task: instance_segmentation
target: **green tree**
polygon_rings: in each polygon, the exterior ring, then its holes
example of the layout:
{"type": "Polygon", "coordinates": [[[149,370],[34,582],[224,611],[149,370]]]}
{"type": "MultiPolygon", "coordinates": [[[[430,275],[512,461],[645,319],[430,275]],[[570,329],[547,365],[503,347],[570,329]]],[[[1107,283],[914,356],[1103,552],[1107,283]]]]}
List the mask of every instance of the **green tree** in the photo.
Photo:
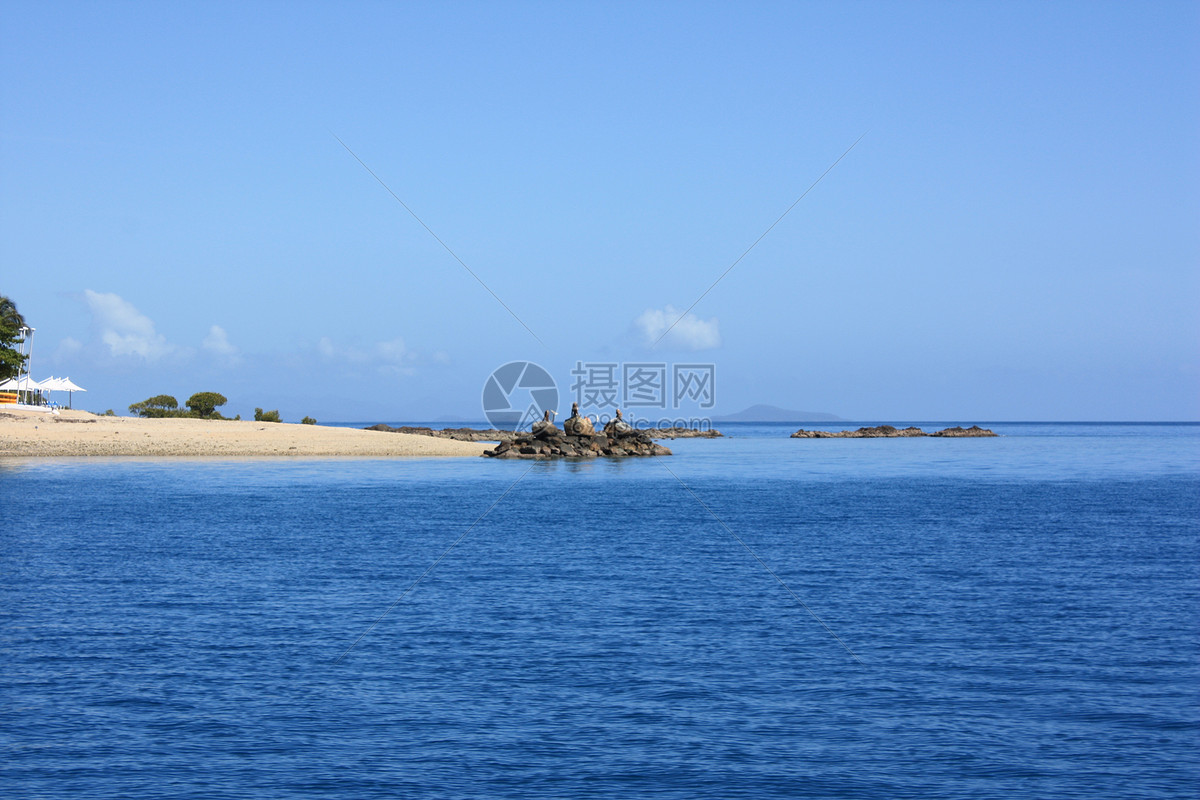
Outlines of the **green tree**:
{"type": "Polygon", "coordinates": [[[156,417],[175,416],[178,412],[178,402],[173,396],[165,395],[159,395],[129,406],[129,411],[142,417],[156,417]]]}
{"type": "Polygon", "coordinates": [[[20,329],[26,325],[25,321],[12,300],[6,296],[0,295],[0,381],[19,375],[26,357],[19,353],[16,344],[21,340],[20,329]]]}
{"type": "Polygon", "coordinates": [[[216,408],[227,403],[227,397],[215,392],[199,392],[192,395],[186,402],[187,408],[201,418],[220,417],[215,411],[216,408]]]}
{"type": "Polygon", "coordinates": [[[256,408],[254,416],[255,421],[270,422],[282,422],[278,410],[265,411],[261,408],[256,408]]]}

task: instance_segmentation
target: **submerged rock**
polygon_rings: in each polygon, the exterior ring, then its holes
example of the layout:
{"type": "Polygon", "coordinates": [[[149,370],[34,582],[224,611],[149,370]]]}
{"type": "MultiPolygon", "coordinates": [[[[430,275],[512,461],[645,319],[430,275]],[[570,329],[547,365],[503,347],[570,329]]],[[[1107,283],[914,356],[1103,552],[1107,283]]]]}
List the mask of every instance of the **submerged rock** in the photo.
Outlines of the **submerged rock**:
{"type": "Polygon", "coordinates": [[[811,439],[828,438],[890,438],[913,437],[993,437],[998,436],[993,431],[976,426],[966,429],[958,426],[935,432],[927,433],[921,429],[913,426],[901,430],[889,425],[871,427],[863,427],[853,431],[808,431],[803,429],[791,434],[791,438],[807,438],[811,439]]]}
{"type": "Polygon", "coordinates": [[[698,438],[723,438],[723,434],[719,431],[714,429],[699,429],[680,426],[643,429],[652,438],[659,439],[698,438]]]}
{"type": "Polygon", "coordinates": [[[931,436],[940,437],[993,437],[998,436],[992,430],[980,428],[978,425],[974,425],[969,428],[965,429],[960,426],[945,429],[928,434],[931,436]]]}
{"type": "Polygon", "coordinates": [[[364,430],[397,433],[403,433],[474,442],[485,441],[505,441],[513,438],[513,432],[494,429],[452,428],[440,429],[433,429],[428,427],[412,426],[394,427],[382,423],[367,427],[364,430]]]}

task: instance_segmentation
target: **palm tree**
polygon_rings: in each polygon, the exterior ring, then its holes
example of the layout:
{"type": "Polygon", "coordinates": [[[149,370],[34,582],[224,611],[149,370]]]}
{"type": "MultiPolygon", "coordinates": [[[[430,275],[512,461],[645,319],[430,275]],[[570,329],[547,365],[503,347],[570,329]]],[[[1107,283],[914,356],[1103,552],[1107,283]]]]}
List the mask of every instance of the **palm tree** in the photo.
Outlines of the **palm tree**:
{"type": "Polygon", "coordinates": [[[14,333],[26,325],[24,318],[17,309],[15,303],[7,296],[0,295],[0,327],[9,328],[14,333]]]}
{"type": "Polygon", "coordinates": [[[18,331],[26,325],[24,318],[17,309],[15,303],[6,296],[0,295],[0,380],[18,376],[25,359],[14,345],[18,340],[18,331]]]}

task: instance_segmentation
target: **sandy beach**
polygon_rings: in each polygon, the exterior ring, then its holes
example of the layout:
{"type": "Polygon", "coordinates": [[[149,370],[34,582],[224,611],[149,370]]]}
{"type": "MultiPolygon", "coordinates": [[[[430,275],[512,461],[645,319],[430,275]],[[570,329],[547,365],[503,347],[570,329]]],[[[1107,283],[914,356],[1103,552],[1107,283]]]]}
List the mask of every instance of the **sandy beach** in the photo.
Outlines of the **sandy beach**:
{"type": "Polygon", "coordinates": [[[398,457],[480,456],[491,445],[407,434],[370,431],[314,425],[182,418],[154,419],[98,416],[84,411],[62,410],[56,415],[46,411],[18,409],[11,406],[0,408],[0,457],[155,456],[213,457],[252,456],[297,457],[339,456],[398,457]]]}

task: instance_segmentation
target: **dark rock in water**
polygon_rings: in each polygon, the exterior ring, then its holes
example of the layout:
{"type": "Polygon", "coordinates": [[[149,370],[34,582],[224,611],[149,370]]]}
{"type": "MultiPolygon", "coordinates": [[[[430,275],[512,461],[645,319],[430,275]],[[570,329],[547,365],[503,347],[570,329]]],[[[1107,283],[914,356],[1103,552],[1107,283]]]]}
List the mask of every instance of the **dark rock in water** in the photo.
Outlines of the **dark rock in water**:
{"type": "Polygon", "coordinates": [[[723,438],[723,434],[719,430],[711,429],[704,430],[679,426],[663,427],[644,429],[645,433],[656,439],[699,438],[723,438]]]}
{"type": "Polygon", "coordinates": [[[561,436],[561,432],[551,421],[546,420],[534,422],[532,426],[532,435],[539,438],[548,438],[556,436],[561,436]]]}
{"type": "Polygon", "coordinates": [[[575,435],[568,433],[557,433],[540,436],[533,433],[517,434],[511,441],[503,441],[496,447],[484,452],[484,456],[498,458],[531,458],[538,459],[651,456],[672,455],[670,450],[654,442],[650,437],[639,431],[632,432],[613,437],[603,434],[575,435]]]}
{"type": "MultiPolygon", "coordinates": [[[[636,429],[656,439],[695,438],[714,438],[722,436],[719,431],[696,429],[684,426],[664,426],[660,427],[636,429]]],[[[627,435],[635,430],[634,426],[624,420],[621,410],[617,408],[614,418],[605,425],[604,432],[610,436],[622,436],[627,435]]]]}
{"type": "Polygon", "coordinates": [[[899,429],[889,425],[872,427],[863,427],[853,431],[840,431],[836,432],[800,430],[792,434],[790,438],[890,438],[927,436],[925,432],[918,428],[914,427],[899,429]]]}
{"type": "Polygon", "coordinates": [[[949,437],[953,438],[968,437],[994,437],[998,435],[989,429],[983,429],[976,425],[964,429],[960,426],[953,427],[928,434],[934,437],[949,437]]]}
{"type": "Polygon", "coordinates": [[[366,428],[364,430],[398,433],[403,433],[474,442],[485,441],[507,441],[513,439],[513,432],[494,429],[448,428],[439,430],[426,427],[402,426],[397,428],[380,423],[366,428]]]}
{"type": "Polygon", "coordinates": [[[887,425],[872,427],[863,427],[853,431],[808,431],[803,429],[791,434],[791,438],[807,438],[811,439],[830,438],[892,438],[915,437],[993,437],[998,435],[990,430],[974,426],[968,429],[958,427],[948,428],[938,432],[927,433],[916,427],[900,429],[887,425]]]}

